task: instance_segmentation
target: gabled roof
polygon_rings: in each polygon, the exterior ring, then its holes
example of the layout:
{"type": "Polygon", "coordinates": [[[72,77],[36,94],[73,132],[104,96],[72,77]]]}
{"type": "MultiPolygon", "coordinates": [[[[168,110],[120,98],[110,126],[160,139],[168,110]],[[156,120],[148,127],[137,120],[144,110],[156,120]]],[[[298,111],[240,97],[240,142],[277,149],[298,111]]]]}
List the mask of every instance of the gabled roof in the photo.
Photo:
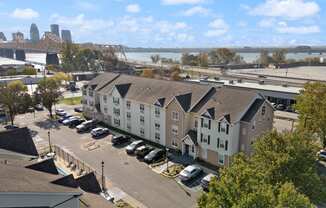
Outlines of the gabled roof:
{"type": "Polygon", "coordinates": [[[71,174],[66,176],[65,176],[61,178],[55,180],[50,183],[52,183],[58,185],[60,185],[73,188],[78,188],[78,184],[76,180],[75,180],[73,175],[71,174]]]}
{"type": "Polygon", "coordinates": [[[31,135],[28,128],[24,126],[24,128],[13,129],[0,132],[0,149],[3,149],[23,154],[35,156],[39,156],[35,145],[31,135]]]}
{"type": "Polygon", "coordinates": [[[97,91],[98,90],[99,90],[107,84],[111,82],[115,79],[120,76],[120,74],[114,73],[102,73],[104,74],[100,74],[96,77],[87,83],[85,86],[91,86],[92,89],[97,91]]]}
{"type": "Polygon", "coordinates": [[[215,108],[210,108],[205,111],[207,112],[204,112],[201,116],[211,119],[215,119],[215,108]]]}
{"type": "Polygon", "coordinates": [[[53,159],[51,157],[50,159],[44,160],[40,162],[26,166],[25,167],[29,169],[31,169],[37,171],[53,174],[57,175],[59,174],[57,170],[56,166],[53,159]]]}
{"type": "Polygon", "coordinates": [[[165,102],[165,98],[158,98],[156,102],[153,104],[160,107],[163,107],[165,102]]]}
{"type": "Polygon", "coordinates": [[[175,97],[176,99],[179,103],[183,110],[186,112],[190,109],[191,105],[191,99],[192,93],[187,93],[185,94],[179,95],[175,97]]]}
{"type": "Polygon", "coordinates": [[[263,99],[256,99],[252,104],[250,107],[244,115],[241,120],[242,121],[246,122],[250,122],[256,114],[257,112],[263,104],[266,101],[263,99]]]}
{"type": "Polygon", "coordinates": [[[230,114],[226,114],[224,117],[228,123],[231,123],[231,119],[230,114]]]}
{"type": "Polygon", "coordinates": [[[128,84],[121,84],[115,85],[115,86],[121,97],[125,97],[125,96],[127,93],[131,85],[131,83],[126,83],[128,84]]]}
{"type": "Polygon", "coordinates": [[[189,130],[186,135],[185,137],[185,139],[188,135],[189,137],[196,146],[198,144],[197,139],[197,132],[193,130],[189,130]]]}
{"type": "Polygon", "coordinates": [[[98,182],[94,173],[95,172],[90,172],[92,173],[89,173],[76,179],[76,180],[79,185],[81,189],[87,192],[93,193],[97,194],[101,192],[101,188],[98,182]]]}

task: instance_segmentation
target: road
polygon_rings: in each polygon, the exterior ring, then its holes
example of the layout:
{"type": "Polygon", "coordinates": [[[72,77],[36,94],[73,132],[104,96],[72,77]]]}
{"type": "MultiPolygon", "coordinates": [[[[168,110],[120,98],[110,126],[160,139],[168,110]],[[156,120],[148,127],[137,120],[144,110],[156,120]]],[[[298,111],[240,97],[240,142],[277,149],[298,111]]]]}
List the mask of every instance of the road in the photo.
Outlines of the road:
{"type": "MultiPolygon", "coordinates": [[[[75,129],[70,129],[67,127],[59,125],[52,126],[46,121],[44,121],[46,117],[46,111],[42,112],[37,112],[34,120],[33,114],[26,114],[17,116],[16,121],[20,126],[25,125],[37,132],[40,138],[47,138],[47,133],[50,128],[51,135],[51,142],[65,149],[98,170],[100,170],[100,163],[103,159],[105,163],[105,175],[114,184],[125,192],[144,204],[149,207],[162,208],[184,208],[195,207],[196,203],[196,200],[200,193],[199,192],[185,191],[174,180],[168,179],[154,172],[144,163],[138,161],[135,157],[129,156],[125,153],[124,148],[114,148],[109,142],[105,142],[109,139],[105,138],[100,141],[103,145],[98,149],[91,151],[86,150],[82,148],[84,144],[90,141],[94,141],[89,134],[77,134],[75,129]]],[[[63,106],[56,106],[61,108],[63,106]]],[[[48,140],[44,139],[43,142],[48,140]]]]}

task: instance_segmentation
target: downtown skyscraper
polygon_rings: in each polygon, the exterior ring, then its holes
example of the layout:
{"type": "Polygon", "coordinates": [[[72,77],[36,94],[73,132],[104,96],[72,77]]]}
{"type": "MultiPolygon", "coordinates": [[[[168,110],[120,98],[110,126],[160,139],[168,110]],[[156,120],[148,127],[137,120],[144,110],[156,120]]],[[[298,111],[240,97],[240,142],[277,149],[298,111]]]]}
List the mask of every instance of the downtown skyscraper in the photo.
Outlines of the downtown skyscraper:
{"type": "Polygon", "coordinates": [[[59,37],[60,37],[59,29],[59,25],[57,24],[52,24],[50,25],[51,31],[52,33],[59,37]]]}
{"type": "Polygon", "coordinates": [[[32,25],[31,23],[30,32],[30,38],[32,43],[36,43],[39,42],[40,38],[39,31],[37,26],[34,22],[32,25]]]}

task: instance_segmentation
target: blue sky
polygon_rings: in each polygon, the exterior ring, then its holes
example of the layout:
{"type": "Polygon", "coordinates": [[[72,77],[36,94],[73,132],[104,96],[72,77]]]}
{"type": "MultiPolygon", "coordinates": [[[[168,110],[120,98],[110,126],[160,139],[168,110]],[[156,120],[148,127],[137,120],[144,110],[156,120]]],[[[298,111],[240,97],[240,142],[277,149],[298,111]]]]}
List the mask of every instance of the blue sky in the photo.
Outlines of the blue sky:
{"type": "Polygon", "coordinates": [[[282,46],[308,44],[313,45],[326,45],[326,11],[326,0],[0,0],[0,31],[5,32],[6,36],[11,38],[11,33],[17,31],[23,31],[28,38],[30,23],[36,23],[41,33],[48,30],[51,23],[58,23],[62,29],[71,29],[74,41],[79,42],[89,42],[122,44],[134,47],[208,47],[235,46],[282,46]]]}

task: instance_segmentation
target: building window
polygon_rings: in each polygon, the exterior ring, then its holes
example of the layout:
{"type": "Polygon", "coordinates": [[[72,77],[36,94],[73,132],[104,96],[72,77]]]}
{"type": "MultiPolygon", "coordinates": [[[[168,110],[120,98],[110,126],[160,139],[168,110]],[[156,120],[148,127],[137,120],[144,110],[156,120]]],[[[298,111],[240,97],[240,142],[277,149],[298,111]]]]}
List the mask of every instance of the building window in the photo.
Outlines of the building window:
{"type": "Polygon", "coordinates": [[[198,126],[198,122],[199,121],[195,120],[195,128],[199,127],[198,126]]]}
{"type": "Polygon", "coordinates": [[[131,120],[131,113],[129,112],[127,112],[126,117],[127,115],[127,120],[131,120]]]}
{"type": "Polygon", "coordinates": [[[107,103],[107,96],[105,94],[103,97],[103,102],[106,103],[107,103]]]}
{"type": "Polygon", "coordinates": [[[87,95],[87,93],[86,89],[83,89],[82,91],[82,95],[87,95]]]}
{"type": "Polygon", "coordinates": [[[174,125],[173,124],[171,130],[173,135],[177,136],[178,134],[178,126],[174,125]]]}
{"type": "Polygon", "coordinates": [[[218,154],[218,162],[220,165],[224,165],[224,155],[220,154],[218,154]]]}
{"type": "Polygon", "coordinates": [[[218,132],[222,131],[221,130],[221,122],[218,122],[218,132]]]}
{"type": "Polygon", "coordinates": [[[155,124],[155,128],[156,130],[160,130],[160,124],[156,123],[155,124]]]}
{"type": "Polygon", "coordinates": [[[131,128],[131,124],[129,123],[127,123],[127,128],[130,132],[131,128]]]}
{"type": "Polygon", "coordinates": [[[108,112],[108,110],[105,106],[104,111],[104,113],[107,114],[108,112]]]}
{"type": "Polygon", "coordinates": [[[226,133],[228,136],[229,132],[229,124],[226,124],[226,133]]]}
{"type": "Polygon", "coordinates": [[[144,108],[145,108],[143,104],[140,104],[140,112],[143,113],[144,113],[144,108]]]}
{"type": "Polygon", "coordinates": [[[193,154],[195,151],[194,145],[192,145],[191,150],[193,154]]]}
{"type": "Polygon", "coordinates": [[[172,113],[172,120],[178,121],[179,119],[179,113],[174,111],[172,113]]]}
{"type": "Polygon", "coordinates": [[[177,139],[176,138],[172,138],[172,146],[174,147],[178,147],[177,139]]]}
{"type": "Polygon", "coordinates": [[[220,138],[217,138],[217,148],[221,147],[220,146],[220,138]]]}
{"type": "Polygon", "coordinates": [[[207,144],[210,145],[210,135],[208,135],[207,140],[207,144]]]}
{"type": "Polygon", "coordinates": [[[114,121],[114,125],[116,126],[120,126],[120,120],[115,118],[114,121]]]}
{"type": "Polygon", "coordinates": [[[201,144],[203,141],[203,134],[201,133],[200,138],[201,144]]]}
{"type": "Polygon", "coordinates": [[[88,93],[88,95],[92,97],[93,96],[93,92],[91,88],[89,88],[88,93]]]}
{"type": "Polygon", "coordinates": [[[119,105],[119,98],[113,97],[113,102],[115,105],[119,105]]]}
{"type": "Polygon", "coordinates": [[[228,140],[226,140],[225,143],[225,151],[229,150],[228,149],[228,140]]]}
{"type": "Polygon", "coordinates": [[[120,116],[120,109],[116,108],[113,108],[113,112],[116,116],[120,116]]]}
{"type": "Polygon", "coordinates": [[[160,140],[160,133],[155,132],[157,133],[155,133],[155,138],[156,140],[160,140]]]}
{"type": "Polygon", "coordinates": [[[266,111],[266,106],[263,106],[262,109],[261,113],[263,117],[265,115],[266,111]]]}
{"type": "Polygon", "coordinates": [[[144,128],[140,128],[140,135],[143,136],[145,135],[145,131],[144,128]]]}
{"type": "Polygon", "coordinates": [[[206,128],[211,129],[211,120],[206,120],[209,122],[205,122],[204,118],[203,120],[202,118],[202,127],[206,128]]]}
{"type": "Polygon", "coordinates": [[[156,117],[160,117],[160,108],[156,107],[155,108],[155,115],[156,117]]]}
{"type": "Polygon", "coordinates": [[[130,101],[126,101],[126,105],[127,109],[130,109],[131,105],[131,102],[130,101]]]}
{"type": "Polygon", "coordinates": [[[140,123],[143,125],[145,121],[144,120],[144,116],[140,116],[140,123]]]}

